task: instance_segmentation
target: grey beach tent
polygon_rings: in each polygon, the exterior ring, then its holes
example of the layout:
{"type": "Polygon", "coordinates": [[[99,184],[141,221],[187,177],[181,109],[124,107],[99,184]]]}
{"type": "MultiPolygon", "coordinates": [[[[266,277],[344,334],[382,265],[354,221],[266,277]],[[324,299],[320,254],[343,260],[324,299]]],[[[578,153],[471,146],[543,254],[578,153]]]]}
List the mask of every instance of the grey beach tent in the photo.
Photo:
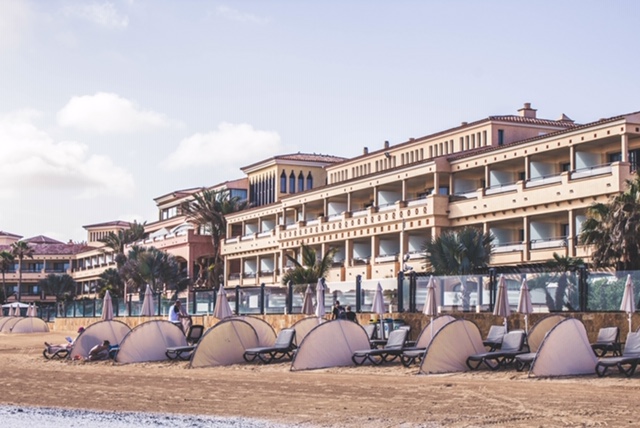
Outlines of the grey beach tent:
{"type": "Polygon", "coordinates": [[[471,355],[486,352],[480,332],[476,324],[467,320],[462,319],[454,321],[448,323],[438,330],[435,334],[428,347],[420,367],[420,373],[429,374],[457,372],[465,371],[469,370],[466,364],[467,358],[471,355]]]}
{"type": "Polygon", "coordinates": [[[93,347],[100,344],[105,340],[109,341],[111,345],[119,345],[127,334],[132,330],[127,324],[120,321],[111,320],[109,321],[99,321],[88,326],[85,329],[75,340],[70,356],[73,359],[79,357],[86,358],[93,347]]]}
{"type": "Polygon", "coordinates": [[[192,355],[190,363],[190,368],[196,368],[228,365],[245,362],[243,356],[246,349],[259,347],[259,339],[255,329],[249,322],[238,318],[228,318],[219,322],[205,332],[198,344],[192,355]]]}
{"type": "Polygon", "coordinates": [[[175,324],[165,320],[153,320],[142,323],[130,331],[124,338],[120,344],[119,350],[116,356],[116,361],[120,363],[129,363],[146,362],[167,360],[166,349],[170,347],[186,346],[187,344],[185,335],[180,328],[175,324]]]}

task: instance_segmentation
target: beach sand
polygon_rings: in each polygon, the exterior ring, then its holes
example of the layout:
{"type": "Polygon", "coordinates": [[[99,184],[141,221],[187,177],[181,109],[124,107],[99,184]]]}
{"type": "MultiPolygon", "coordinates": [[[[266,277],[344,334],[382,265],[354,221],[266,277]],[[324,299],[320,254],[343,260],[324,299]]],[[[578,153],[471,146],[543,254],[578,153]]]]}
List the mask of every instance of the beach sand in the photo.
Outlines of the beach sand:
{"type": "Polygon", "coordinates": [[[42,356],[43,341],[61,343],[74,332],[53,332],[42,334],[0,334],[0,404],[90,409],[112,411],[136,411],[253,418],[291,425],[334,427],[348,426],[387,427],[442,426],[457,427],[541,427],[640,426],[640,411],[637,404],[640,391],[640,373],[631,379],[618,375],[601,378],[594,376],[545,379],[530,378],[514,369],[440,375],[418,375],[418,367],[406,368],[398,363],[377,367],[354,367],[292,372],[288,362],[270,365],[248,364],[202,369],[187,369],[187,362],[167,362],[120,365],[110,362],[94,362],[47,360],[42,356]]]}

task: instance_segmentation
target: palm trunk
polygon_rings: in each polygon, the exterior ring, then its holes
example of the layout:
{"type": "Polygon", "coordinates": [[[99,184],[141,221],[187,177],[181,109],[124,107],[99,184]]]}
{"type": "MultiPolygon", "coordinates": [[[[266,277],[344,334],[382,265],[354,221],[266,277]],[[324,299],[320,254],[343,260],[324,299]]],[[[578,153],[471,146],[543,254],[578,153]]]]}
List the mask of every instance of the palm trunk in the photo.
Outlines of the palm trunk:
{"type": "Polygon", "coordinates": [[[22,259],[20,256],[19,261],[19,277],[18,284],[17,297],[17,301],[20,302],[21,300],[21,292],[22,272],[22,259]]]}

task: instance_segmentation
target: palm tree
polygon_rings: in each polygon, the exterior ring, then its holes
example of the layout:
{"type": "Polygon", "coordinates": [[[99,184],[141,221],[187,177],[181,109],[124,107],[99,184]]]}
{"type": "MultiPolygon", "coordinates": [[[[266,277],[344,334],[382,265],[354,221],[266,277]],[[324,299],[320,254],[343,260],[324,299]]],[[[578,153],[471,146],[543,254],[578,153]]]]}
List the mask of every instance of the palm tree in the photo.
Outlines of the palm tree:
{"type": "Polygon", "coordinates": [[[613,196],[607,204],[601,203],[596,203],[590,206],[587,211],[587,219],[582,225],[580,237],[581,243],[594,246],[591,259],[595,267],[614,267],[618,270],[640,270],[640,236],[637,232],[640,227],[640,175],[633,180],[626,180],[627,188],[623,193],[613,196]]]}
{"type": "Polygon", "coordinates": [[[173,291],[174,295],[185,289],[188,285],[188,278],[184,269],[181,268],[179,262],[174,256],[153,247],[146,248],[135,246],[129,251],[126,261],[121,266],[118,271],[121,280],[126,283],[131,291],[144,292],[144,284],[149,284],[155,293],[160,292],[173,291]]]}
{"type": "Polygon", "coordinates": [[[42,288],[47,295],[55,296],[57,304],[62,307],[62,312],[65,312],[65,305],[73,299],[76,293],[76,283],[70,275],[66,274],[49,274],[48,276],[38,282],[38,286],[42,288]]]}
{"type": "Polygon", "coordinates": [[[102,298],[108,289],[113,297],[119,297],[123,296],[124,292],[124,283],[117,269],[109,268],[102,272],[99,276],[98,282],[99,294],[102,298]]]}
{"type": "Polygon", "coordinates": [[[12,253],[8,251],[4,250],[0,252],[0,270],[2,273],[3,295],[3,300],[7,301],[6,300],[8,296],[7,291],[5,279],[5,274],[13,268],[14,264],[14,257],[12,253]]]}
{"type": "Polygon", "coordinates": [[[231,196],[230,190],[212,190],[203,188],[201,192],[193,195],[193,200],[183,203],[181,207],[183,214],[186,215],[187,219],[211,235],[211,241],[213,249],[211,269],[212,273],[213,286],[217,288],[220,284],[220,278],[223,272],[223,262],[220,253],[221,245],[221,241],[226,235],[227,222],[225,216],[242,210],[248,207],[248,202],[236,196],[231,196]]]}
{"type": "Polygon", "coordinates": [[[290,262],[295,266],[283,275],[281,281],[285,285],[291,282],[294,284],[294,292],[303,292],[303,286],[309,284],[315,286],[318,280],[325,277],[331,267],[336,250],[332,248],[327,251],[321,259],[314,249],[302,243],[301,250],[301,263],[294,257],[288,254],[284,254],[290,262]]]}
{"type": "Polygon", "coordinates": [[[17,300],[21,302],[22,269],[22,262],[25,257],[32,258],[34,254],[34,250],[27,242],[23,241],[18,241],[11,244],[11,252],[13,256],[19,260],[19,275],[17,296],[17,300]]]}
{"type": "Polygon", "coordinates": [[[467,283],[467,276],[487,267],[490,261],[492,249],[493,236],[489,233],[485,234],[478,229],[469,226],[458,231],[444,231],[440,236],[425,243],[423,247],[434,274],[439,275],[459,275],[463,291],[462,304],[464,310],[469,310],[471,289],[467,283]]]}
{"type": "Polygon", "coordinates": [[[118,265],[124,261],[124,248],[128,245],[140,240],[144,237],[145,231],[145,223],[138,223],[134,220],[128,229],[122,229],[117,231],[117,233],[113,232],[109,232],[104,238],[99,239],[100,242],[104,243],[106,247],[111,249],[115,255],[115,260],[118,265]]]}

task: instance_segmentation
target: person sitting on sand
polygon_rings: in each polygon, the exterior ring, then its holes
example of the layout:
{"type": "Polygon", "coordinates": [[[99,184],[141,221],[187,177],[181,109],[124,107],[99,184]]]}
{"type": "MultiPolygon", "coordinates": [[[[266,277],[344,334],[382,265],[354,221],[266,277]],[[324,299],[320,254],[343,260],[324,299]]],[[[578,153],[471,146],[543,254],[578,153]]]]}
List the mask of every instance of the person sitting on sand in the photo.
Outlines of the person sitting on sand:
{"type": "Polygon", "coordinates": [[[109,358],[110,344],[109,340],[104,340],[101,344],[94,346],[89,352],[89,354],[86,360],[93,361],[106,360],[109,358]]]}
{"type": "Polygon", "coordinates": [[[44,343],[46,347],[49,354],[54,354],[60,350],[64,350],[71,351],[75,342],[82,332],[85,330],[84,327],[80,327],[77,331],[78,335],[75,340],[67,336],[67,343],[61,344],[50,344],[45,341],[44,343]]]}
{"type": "Polygon", "coordinates": [[[351,310],[351,306],[347,305],[345,309],[346,309],[345,315],[347,320],[349,320],[358,323],[357,316],[356,318],[356,313],[351,310]]]}

